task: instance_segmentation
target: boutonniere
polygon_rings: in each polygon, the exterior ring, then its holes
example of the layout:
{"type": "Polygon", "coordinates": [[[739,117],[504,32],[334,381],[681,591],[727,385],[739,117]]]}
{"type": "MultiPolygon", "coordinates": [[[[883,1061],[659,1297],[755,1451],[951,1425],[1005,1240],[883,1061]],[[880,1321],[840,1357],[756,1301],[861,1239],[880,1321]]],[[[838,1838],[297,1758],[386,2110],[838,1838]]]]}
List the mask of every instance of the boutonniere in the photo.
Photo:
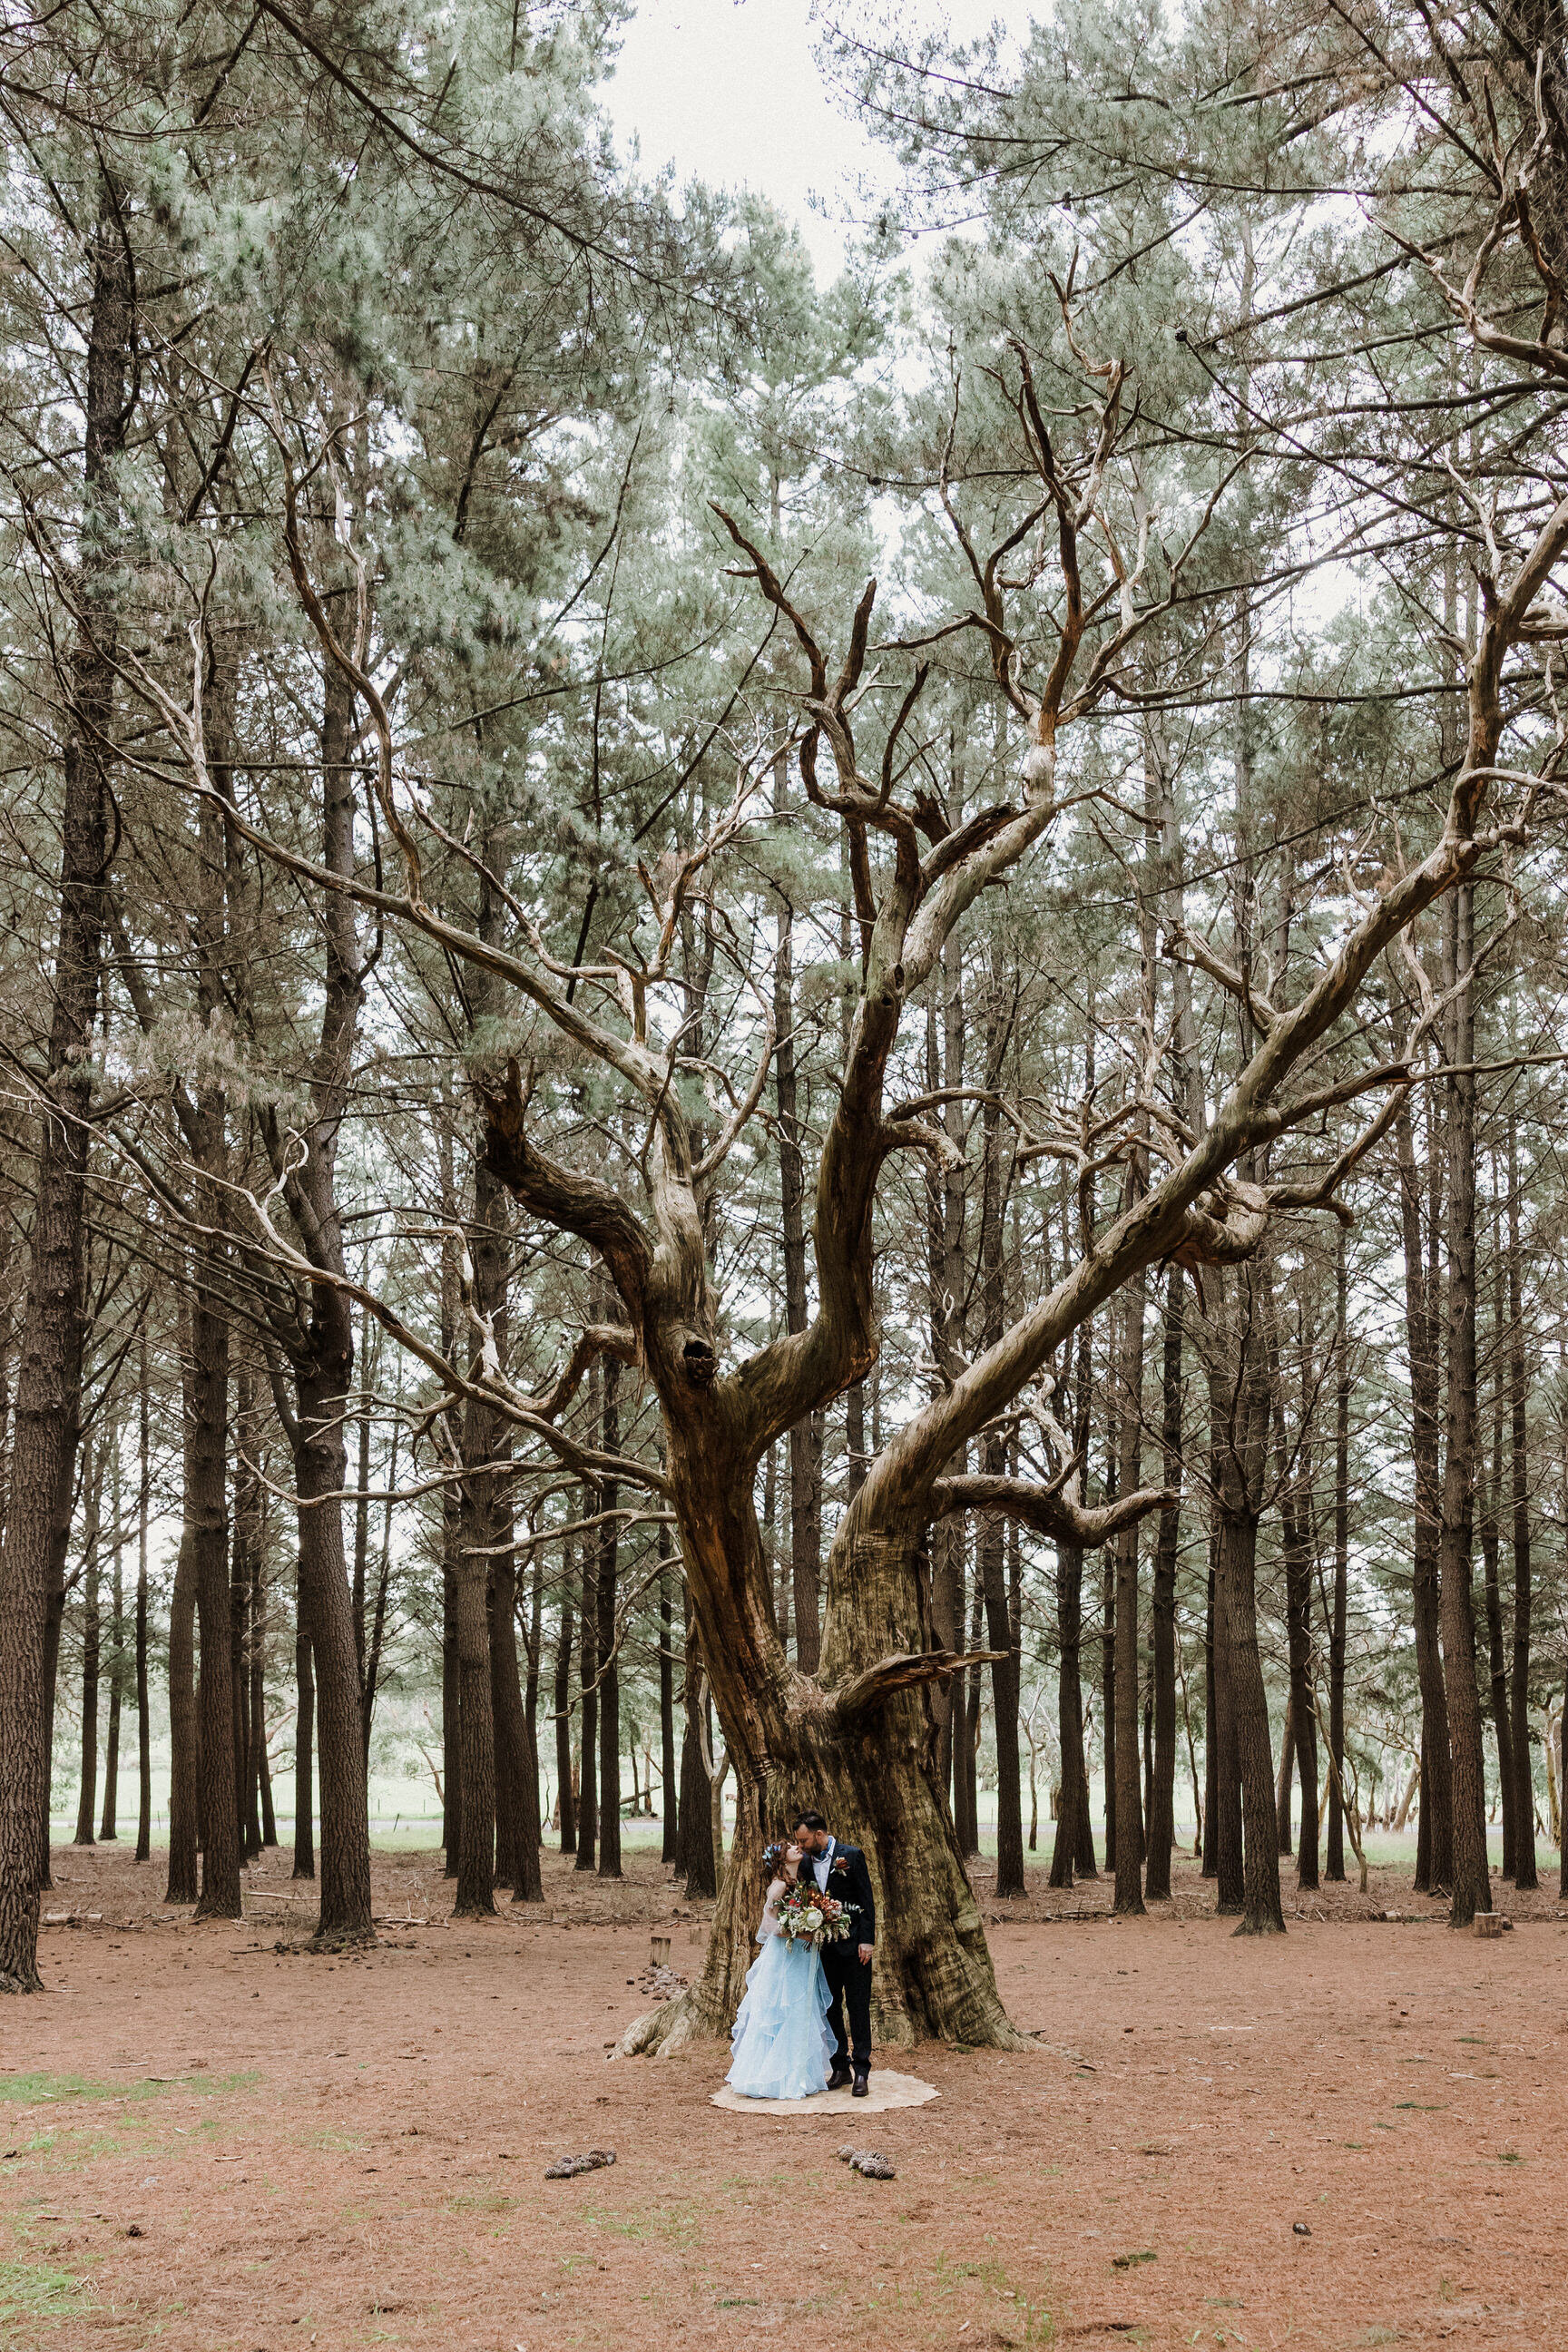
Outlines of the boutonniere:
{"type": "Polygon", "coordinates": [[[831,1866],[830,1874],[845,1872],[847,1868],[847,1858],[840,1852],[835,1855],[831,1866]]]}

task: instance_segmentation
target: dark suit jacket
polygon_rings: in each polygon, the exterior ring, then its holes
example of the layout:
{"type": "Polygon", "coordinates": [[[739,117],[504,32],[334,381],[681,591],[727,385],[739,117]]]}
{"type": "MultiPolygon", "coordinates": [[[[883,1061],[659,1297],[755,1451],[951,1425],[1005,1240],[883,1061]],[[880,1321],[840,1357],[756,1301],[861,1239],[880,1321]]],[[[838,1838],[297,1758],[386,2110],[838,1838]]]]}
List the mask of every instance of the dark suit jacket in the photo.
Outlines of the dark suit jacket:
{"type": "MultiPolygon", "coordinates": [[[[824,1958],[855,1956],[858,1944],[874,1944],[876,1928],[875,1898],[864,1854],[861,1849],[843,1842],[837,1842],[830,1858],[826,1892],[840,1901],[854,1906],[850,1936],[839,1943],[824,1946],[824,1958]]],[[[808,1856],[803,1865],[816,1884],[815,1856],[808,1856]]]]}

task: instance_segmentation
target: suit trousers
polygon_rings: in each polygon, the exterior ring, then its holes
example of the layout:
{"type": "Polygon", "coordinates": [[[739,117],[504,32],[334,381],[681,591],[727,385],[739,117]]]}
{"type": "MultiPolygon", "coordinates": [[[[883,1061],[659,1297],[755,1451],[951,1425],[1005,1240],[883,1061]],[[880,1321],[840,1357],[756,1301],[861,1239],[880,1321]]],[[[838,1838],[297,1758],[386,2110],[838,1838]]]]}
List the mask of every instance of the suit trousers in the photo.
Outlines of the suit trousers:
{"type": "Polygon", "coordinates": [[[826,2021],[835,2038],[835,2065],[848,2063],[851,2051],[854,2073],[862,2074],[869,2071],[871,2053],[870,2001],[872,1966],[858,1959],[857,1942],[848,1939],[825,1947],[822,1952],[824,1972],[832,1999],[826,2021]],[[847,2039],[846,2032],[846,2011],[847,2015],[847,2039]]]}

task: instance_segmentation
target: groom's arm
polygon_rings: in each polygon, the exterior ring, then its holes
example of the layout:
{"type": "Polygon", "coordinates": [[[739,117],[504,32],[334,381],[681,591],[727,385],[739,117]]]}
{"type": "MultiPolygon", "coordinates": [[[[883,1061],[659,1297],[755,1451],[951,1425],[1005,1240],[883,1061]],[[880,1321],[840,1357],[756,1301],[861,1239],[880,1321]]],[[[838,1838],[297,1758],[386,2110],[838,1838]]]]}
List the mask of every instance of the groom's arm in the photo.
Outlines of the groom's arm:
{"type": "Polygon", "coordinates": [[[855,1933],[858,1945],[874,1946],[876,1936],[876,1918],[875,1899],[865,1853],[859,1853],[857,1858],[857,1875],[860,1914],[855,1924],[855,1933]]]}

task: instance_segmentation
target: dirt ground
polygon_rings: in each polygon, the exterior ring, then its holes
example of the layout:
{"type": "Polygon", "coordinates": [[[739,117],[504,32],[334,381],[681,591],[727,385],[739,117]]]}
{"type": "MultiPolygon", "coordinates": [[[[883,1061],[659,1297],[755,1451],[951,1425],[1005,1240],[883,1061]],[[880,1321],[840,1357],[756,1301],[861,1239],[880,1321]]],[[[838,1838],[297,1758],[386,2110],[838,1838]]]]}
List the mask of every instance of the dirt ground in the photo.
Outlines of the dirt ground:
{"type": "Polygon", "coordinates": [[[986,1909],[1000,1981],[1014,2018],[1039,2044],[1017,2057],[924,2046],[895,2062],[938,2085],[934,2103],[871,2118],[861,2135],[897,2166],[895,2181],[862,2180],[835,2160],[843,2121],[715,2110],[721,2052],[605,2063],[605,2048],[645,2006],[650,1927],[671,1936],[676,1969],[697,1968],[706,1925],[649,1859],[615,1890],[550,1862],[544,1906],[450,1926],[436,1855],[378,1857],[382,1948],[346,1962],[291,1949],[309,1920],[277,1855],[249,1874],[245,1924],[200,1927],[158,1903],[163,1873],[108,1850],[60,1853],[42,1998],[0,2005],[0,2342],[12,2349],[162,2346],[177,2352],[279,2352],[378,2344],[541,2352],[569,2347],[749,2347],[793,2330],[875,2347],[1081,2344],[1518,2347],[1561,2344],[1561,2220],[1568,2178],[1559,2119],[1568,1915],[1543,1894],[1498,1941],[1454,1936],[1394,1877],[1305,1905],[1286,1939],[1235,1940],[1194,1877],[1148,1922],[1106,1923],[1103,1889],[986,1909]],[[546,2164],[593,2145],[615,2147],[615,2168],[548,2183],[546,2164]]]}

